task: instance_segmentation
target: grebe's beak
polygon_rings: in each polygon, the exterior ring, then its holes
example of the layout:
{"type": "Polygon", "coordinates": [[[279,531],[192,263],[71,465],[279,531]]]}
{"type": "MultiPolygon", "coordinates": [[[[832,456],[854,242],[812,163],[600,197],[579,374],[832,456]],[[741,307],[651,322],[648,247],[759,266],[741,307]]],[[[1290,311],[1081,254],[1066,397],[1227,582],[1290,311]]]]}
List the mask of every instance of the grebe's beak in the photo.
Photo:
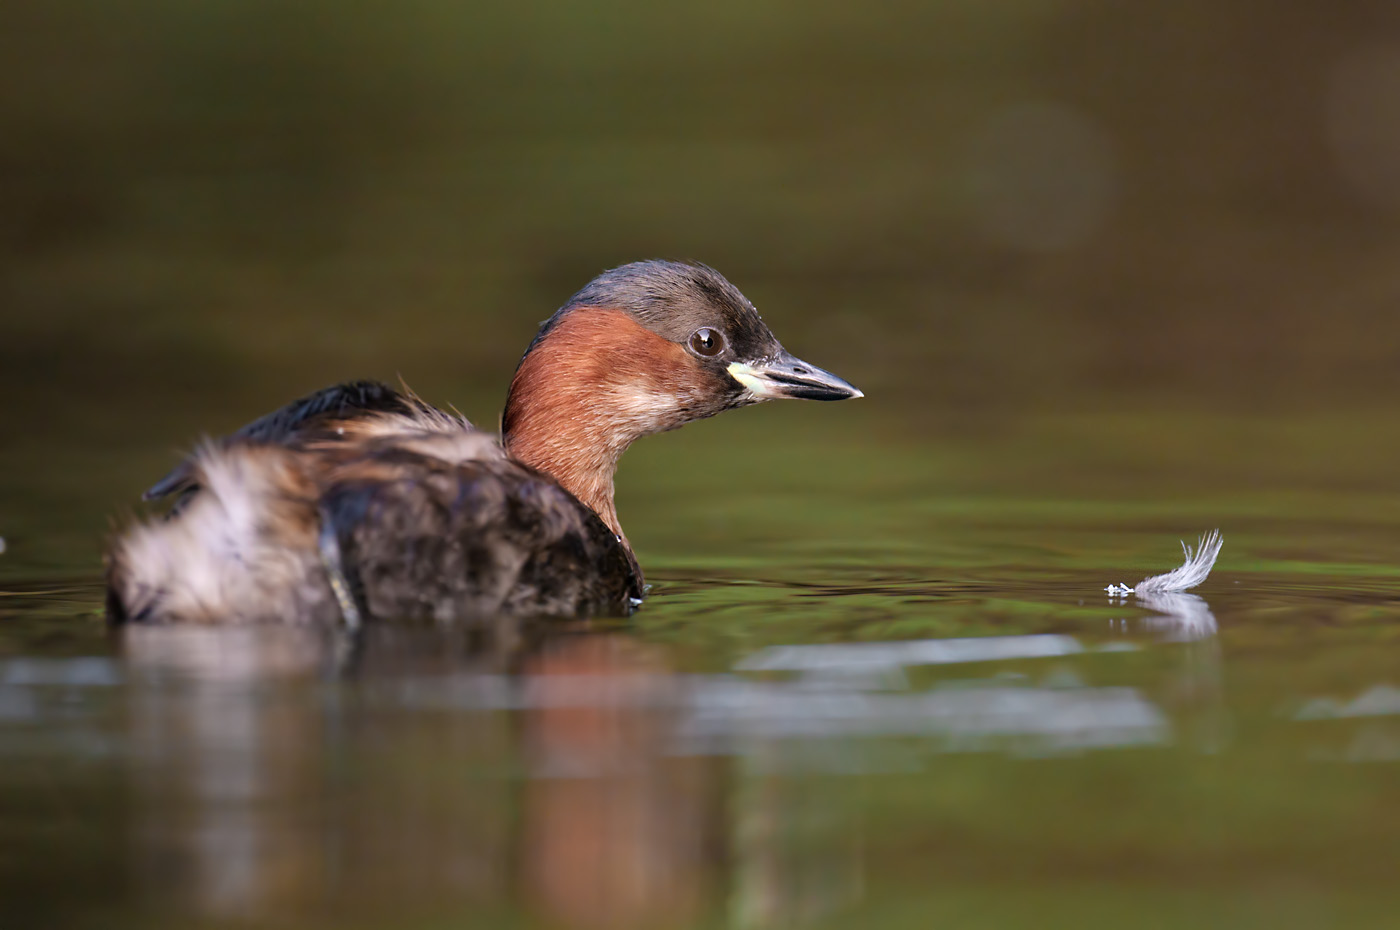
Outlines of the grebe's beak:
{"type": "Polygon", "coordinates": [[[802,361],[783,351],[777,357],[751,362],[733,362],[727,366],[728,374],[747,389],[758,400],[786,398],[831,401],[864,397],[861,391],[840,377],[802,361]]]}

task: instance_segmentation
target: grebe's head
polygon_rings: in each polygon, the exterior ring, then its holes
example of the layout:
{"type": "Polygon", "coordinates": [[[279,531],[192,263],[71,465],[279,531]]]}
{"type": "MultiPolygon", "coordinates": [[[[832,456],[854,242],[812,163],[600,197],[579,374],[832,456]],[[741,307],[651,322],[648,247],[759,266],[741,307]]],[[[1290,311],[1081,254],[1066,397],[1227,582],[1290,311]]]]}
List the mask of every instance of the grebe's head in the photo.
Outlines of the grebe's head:
{"type": "Polygon", "coordinates": [[[650,260],[626,265],[600,274],[544,323],[517,368],[503,414],[502,435],[511,455],[552,475],[620,532],[612,508],[612,474],[619,456],[633,440],[732,408],[778,398],[838,400],[863,396],[861,392],[841,378],[789,355],[764,323],[750,301],[719,273],[703,265],[650,260]]]}

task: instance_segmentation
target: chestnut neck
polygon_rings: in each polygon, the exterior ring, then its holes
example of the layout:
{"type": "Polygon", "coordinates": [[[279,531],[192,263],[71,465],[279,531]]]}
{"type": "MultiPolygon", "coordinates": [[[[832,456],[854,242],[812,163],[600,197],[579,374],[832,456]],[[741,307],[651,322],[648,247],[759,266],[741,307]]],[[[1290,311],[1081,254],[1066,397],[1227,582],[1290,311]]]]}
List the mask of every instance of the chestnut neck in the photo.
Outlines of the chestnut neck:
{"type": "Polygon", "coordinates": [[[570,310],[551,327],[522,360],[512,381],[502,418],[502,441],[509,456],[549,475],[598,515],[626,546],[614,502],[614,474],[621,455],[631,443],[642,436],[679,426],[689,418],[682,412],[700,387],[688,376],[694,367],[681,347],[643,327],[622,310],[582,307],[570,310]]]}

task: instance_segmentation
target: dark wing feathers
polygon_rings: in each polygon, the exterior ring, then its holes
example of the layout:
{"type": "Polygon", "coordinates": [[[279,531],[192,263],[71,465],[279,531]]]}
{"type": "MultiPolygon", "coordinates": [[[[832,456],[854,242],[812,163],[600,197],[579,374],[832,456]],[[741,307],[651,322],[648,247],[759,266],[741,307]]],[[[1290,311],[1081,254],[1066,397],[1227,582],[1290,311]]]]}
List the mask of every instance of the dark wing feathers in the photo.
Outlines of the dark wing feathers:
{"type": "MultiPolygon", "coordinates": [[[[327,421],[351,419],[357,416],[382,413],[413,414],[427,406],[416,398],[397,391],[377,381],[359,380],[334,385],[298,399],[277,410],[249,423],[226,437],[225,442],[246,441],[273,444],[289,444],[313,432],[327,421]]],[[[143,494],[143,500],[155,500],[190,488],[194,461],[188,458],[143,494]]]]}
{"type": "Polygon", "coordinates": [[[628,552],[597,516],[548,478],[505,459],[452,464],[395,450],[384,454],[380,465],[393,465],[404,477],[383,481],[383,469],[365,459],[367,477],[359,480],[350,468],[322,497],[322,515],[332,524],[347,570],[347,580],[363,614],[384,620],[431,619],[442,621],[463,617],[612,614],[630,612],[629,598],[641,598],[640,579],[628,552]]]}

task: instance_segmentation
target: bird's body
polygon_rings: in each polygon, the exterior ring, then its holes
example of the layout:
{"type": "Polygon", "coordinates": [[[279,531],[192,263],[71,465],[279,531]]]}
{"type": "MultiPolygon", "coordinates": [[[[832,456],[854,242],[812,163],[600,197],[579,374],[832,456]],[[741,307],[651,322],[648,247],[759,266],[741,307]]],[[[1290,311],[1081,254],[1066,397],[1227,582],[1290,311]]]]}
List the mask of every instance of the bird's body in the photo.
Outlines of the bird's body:
{"type": "Polygon", "coordinates": [[[439,619],[499,613],[561,615],[624,612],[642,593],[641,577],[629,550],[590,509],[548,476],[508,457],[497,437],[382,384],[360,381],[326,389],[262,418],[220,443],[208,444],[151,491],[152,496],[181,495],[169,519],[133,528],[113,552],[110,567],[113,615],[128,620],[167,618],[207,622],[268,620],[328,624],[354,616],[439,619]]]}
{"type": "Polygon", "coordinates": [[[601,275],[544,324],[513,378],[500,439],[409,394],[372,382],[350,382],[309,395],[203,448],[150,490],[147,497],[178,496],[167,517],[131,528],[118,538],[108,555],[109,615],[117,621],[335,624],[374,620],[458,621],[496,616],[626,614],[643,596],[642,574],[617,520],[611,479],[619,456],[634,439],[776,395],[835,400],[860,394],[843,381],[787,355],[740,292],[708,267],[647,261],[601,275]]]}

